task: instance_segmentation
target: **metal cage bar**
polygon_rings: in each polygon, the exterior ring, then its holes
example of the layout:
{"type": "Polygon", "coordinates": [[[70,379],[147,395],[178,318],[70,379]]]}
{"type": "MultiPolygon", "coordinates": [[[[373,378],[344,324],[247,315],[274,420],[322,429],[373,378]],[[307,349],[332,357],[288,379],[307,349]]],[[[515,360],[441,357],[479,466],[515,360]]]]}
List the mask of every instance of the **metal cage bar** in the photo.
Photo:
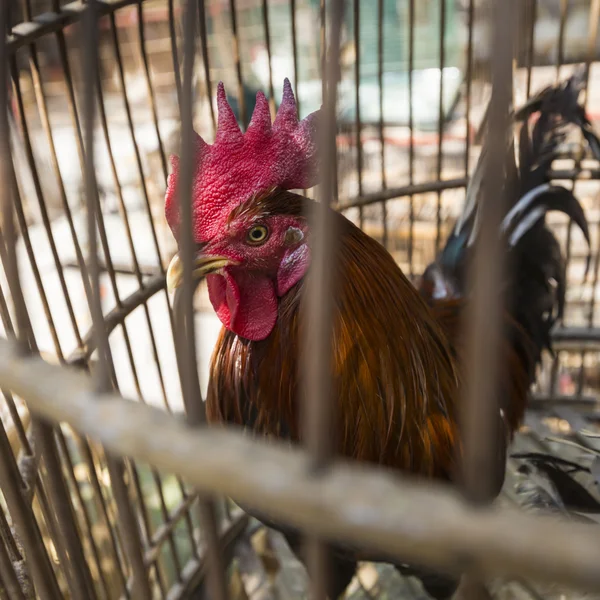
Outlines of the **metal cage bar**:
{"type": "MultiPolygon", "coordinates": [[[[168,174],[167,155],[172,145],[163,133],[167,102],[156,89],[160,75],[152,53],[151,3],[138,0],[51,1],[47,4],[22,1],[22,23],[12,23],[7,1],[2,4],[0,24],[7,35],[0,54],[0,162],[3,175],[0,253],[6,282],[0,280],[0,315],[7,342],[0,342],[0,383],[21,453],[16,452],[0,422],[0,480],[7,513],[0,512],[0,590],[17,599],[29,597],[32,585],[41,598],[84,597],[182,598],[207,574],[212,598],[227,598],[226,551],[248,522],[223,510],[213,494],[231,494],[303,529],[309,537],[309,567],[316,597],[325,598],[328,583],[327,542],[365,543],[387,556],[420,560],[444,570],[543,576],[549,572],[559,581],[600,589],[594,555],[599,551],[597,536],[584,528],[485,507],[478,514],[445,489],[399,481],[334,462],[331,429],[334,423],[329,377],[331,302],[336,238],[330,208],[357,214],[360,226],[368,230],[380,216],[383,245],[394,251],[399,237],[408,274],[415,278],[424,253],[418,247],[424,208],[431,208],[435,252],[443,244],[447,191],[467,187],[478,119],[474,92],[486,80],[477,61],[474,27],[485,7],[468,0],[464,93],[464,141],[461,133],[460,168],[452,166],[452,116],[445,107],[445,66],[452,64],[451,39],[447,31],[453,12],[445,0],[437,0],[439,92],[431,166],[422,178],[423,136],[413,104],[418,101],[417,67],[422,59],[417,30],[421,7],[413,0],[403,2],[408,101],[406,152],[395,151],[386,107],[388,58],[385,0],[376,4],[378,117],[373,123],[360,102],[369,61],[360,53],[366,10],[362,0],[322,0],[313,7],[320,23],[317,63],[326,118],[322,133],[324,181],[317,193],[321,209],[315,222],[314,285],[309,292],[313,330],[309,332],[304,421],[307,450],[290,452],[205,428],[197,363],[191,215],[193,125],[204,119],[194,119],[197,89],[207,102],[206,121],[216,130],[212,80],[223,74],[222,58],[210,43],[215,35],[214,2],[165,2],[176,119],[181,125],[181,199],[184,210],[182,248],[185,281],[182,306],[173,306],[164,281],[164,248],[153,204],[168,174]],[[79,211],[64,180],[43,43],[49,38],[58,53],[60,84],[85,182],[87,239],[80,233],[79,211]],[[348,138],[355,154],[356,196],[337,198],[345,168],[336,163],[336,94],[340,77],[340,40],[352,37],[356,57],[351,72],[354,113],[348,138]],[[147,225],[153,265],[144,265],[133,231],[135,227],[112,129],[118,121],[126,132],[143,218],[147,225]],[[159,191],[153,188],[127,72],[132,45],[140,65],[149,123],[156,139],[159,191]],[[129,260],[114,255],[96,174],[98,140],[103,143],[129,260]],[[164,304],[190,429],[178,422],[167,377],[161,335],[151,305],[160,298],[164,304]],[[134,315],[141,314],[163,414],[149,405],[134,341],[134,315]],[[75,259],[62,257],[52,215],[52,193],[44,184],[45,170],[52,175],[75,259]],[[28,195],[11,146],[8,89],[34,192],[28,195]],[[40,259],[38,236],[30,223],[36,210],[59,286],[53,295],[40,259]],[[37,309],[47,323],[55,366],[39,358],[40,341],[31,318],[37,309]],[[134,392],[122,390],[112,346],[121,335],[134,392]],[[77,310],[70,275],[78,277],[94,325],[89,329],[77,310]],[[137,15],[137,38],[131,45],[120,32],[122,14],[137,15]],[[18,396],[25,398],[35,417],[29,427],[17,409],[18,396]],[[174,471],[178,500],[173,507],[166,496],[166,480],[174,471]],[[37,307],[30,307],[22,284],[30,270],[37,307]],[[535,538],[543,533],[561,542],[535,549],[535,538]],[[68,334],[58,324],[57,297],[66,312],[68,334]],[[407,172],[402,179],[389,167],[408,158],[407,172]],[[49,168],[41,162],[37,139],[48,147],[49,168]],[[70,47],[74,28],[84,35],[79,51],[70,47]],[[382,189],[374,191],[368,172],[377,170],[382,189]],[[103,307],[104,279],[115,306],[103,307]],[[108,61],[116,68],[112,83],[103,71],[108,61]],[[106,541],[95,539],[98,522],[106,533],[106,541]],[[135,290],[123,292],[124,279],[134,280],[135,290]],[[399,226],[395,216],[398,206],[407,208],[399,226]],[[153,517],[149,498],[156,495],[157,515],[153,517]],[[136,396],[137,404],[123,400],[119,394],[136,396]],[[374,153],[366,145],[371,138],[379,143],[374,153]],[[183,537],[190,551],[185,553],[177,547],[183,537]],[[222,457],[209,452],[217,446],[224,449],[222,457]],[[84,486],[91,488],[92,500],[85,500],[84,486]],[[85,480],[77,474],[79,465],[86,469],[85,480]],[[68,364],[87,373],[69,373],[68,364]],[[173,312],[185,315],[180,324],[173,312]],[[123,114],[117,115],[115,95],[123,114]]],[[[477,293],[471,325],[472,373],[465,430],[465,484],[469,499],[486,497],[486,474],[491,473],[494,351],[480,336],[496,331],[494,282],[501,271],[497,244],[488,243],[478,260],[477,293]]],[[[582,423],[565,404],[573,399],[557,390],[558,374],[566,358],[579,357],[574,398],[591,405],[585,365],[599,342],[595,314],[600,255],[596,246],[588,297],[580,301],[586,313],[580,328],[566,319],[552,336],[560,352],[551,366],[549,390],[538,391],[535,403],[577,428],[582,423]]],[[[511,15],[509,3],[494,2],[493,89],[489,118],[495,144],[487,187],[491,232],[498,221],[502,136],[507,124],[511,15]]],[[[253,77],[247,54],[246,2],[229,0],[225,36],[229,39],[240,122],[246,127],[250,114],[246,96],[253,77]]],[[[274,77],[279,33],[275,18],[278,2],[255,0],[267,58],[266,88],[272,115],[275,111],[274,77]]],[[[300,24],[307,2],[289,1],[291,51],[298,110],[304,105],[297,88],[310,84],[300,24]]],[[[537,0],[526,3],[526,37],[520,58],[528,98],[535,91],[537,0]]],[[[570,166],[561,160],[551,175],[579,186],[600,179],[599,165],[579,156],[570,166]]],[[[561,0],[555,68],[556,80],[574,63],[566,48],[571,3],[561,0]]],[[[586,96],[595,59],[600,1],[590,0],[586,96]]],[[[582,264],[569,223],[565,225],[568,269],[582,264]]]]}
{"type": "MultiPolygon", "coordinates": [[[[195,427],[205,422],[203,407],[198,401],[201,397],[197,366],[193,297],[195,288],[193,281],[194,259],[194,244],[192,228],[192,191],[194,168],[192,161],[194,156],[192,82],[195,49],[197,10],[204,14],[204,2],[200,1],[197,7],[195,0],[188,0],[185,13],[186,17],[184,27],[184,52],[181,112],[182,129],[181,150],[181,185],[179,199],[182,210],[182,237],[181,244],[184,278],[183,292],[184,312],[183,328],[180,334],[184,369],[183,374],[183,395],[188,422],[195,427]]],[[[225,580],[224,566],[219,545],[216,511],[213,499],[200,493],[199,501],[199,518],[205,537],[209,569],[208,576],[212,594],[215,600],[226,600],[228,595],[225,580]]]]}
{"type": "MultiPolygon", "coordinates": [[[[322,177],[318,192],[319,206],[314,226],[315,239],[314,254],[314,278],[309,284],[307,291],[308,302],[306,307],[311,323],[306,332],[305,347],[311,349],[306,358],[306,380],[304,394],[303,436],[309,455],[309,468],[315,478],[322,478],[335,451],[332,442],[332,430],[335,426],[335,404],[332,398],[331,369],[333,322],[333,289],[334,259],[337,247],[335,225],[331,205],[336,199],[335,171],[337,167],[335,142],[336,124],[337,89],[340,76],[339,58],[342,20],[344,16],[344,0],[334,0],[329,7],[329,42],[324,55],[324,70],[322,76],[322,92],[324,111],[324,118],[319,142],[323,153],[322,177]]],[[[323,600],[327,597],[330,565],[327,548],[323,540],[317,537],[308,538],[308,553],[307,565],[313,588],[313,595],[318,600],[323,600]]],[[[356,93],[356,118],[357,152],[360,157],[360,125],[359,97],[356,93]]],[[[359,28],[358,13],[358,3],[354,1],[355,31],[359,28]]],[[[359,187],[361,178],[359,157],[358,162],[359,187]]],[[[359,69],[357,65],[355,72],[357,85],[359,69]]]]}

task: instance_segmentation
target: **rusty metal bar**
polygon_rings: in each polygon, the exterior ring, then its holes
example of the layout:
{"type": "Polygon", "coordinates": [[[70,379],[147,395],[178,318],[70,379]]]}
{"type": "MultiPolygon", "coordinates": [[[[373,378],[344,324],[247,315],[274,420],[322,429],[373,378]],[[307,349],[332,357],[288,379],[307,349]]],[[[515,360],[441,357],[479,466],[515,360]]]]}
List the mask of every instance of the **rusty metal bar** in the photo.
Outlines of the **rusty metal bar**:
{"type": "MultiPolygon", "coordinates": [[[[67,104],[73,125],[75,135],[78,142],[77,147],[78,156],[83,173],[85,160],[83,149],[83,139],[79,117],[75,104],[75,95],[72,76],[67,54],[67,49],[65,37],[63,29],[56,30],[56,37],[59,54],[59,58],[64,77],[67,94],[67,104]]],[[[59,0],[53,0],[53,10],[58,13],[60,9],[59,0]]],[[[66,215],[70,217],[70,210],[66,215]]]]}
{"type": "Polygon", "coordinates": [[[552,333],[553,344],[580,343],[600,344],[600,328],[584,327],[558,327],[552,333]]]}
{"type": "Polygon", "coordinates": [[[585,168],[579,167],[580,168],[571,169],[551,170],[548,176],[552,179],[569,179],[573,181],[594,180],[600,179],[600,169],[585,168]]]}
{"type": "Polygon", "coordinates": [[[527,72],[526,97],[529,98],[531,94],[532,74],[533,65],[535,57],[535,26],[537,18],[537,0],[528,0],[526,5],[529,15],[529,19],[528,23],[529,27],[528,36],[527,59],[527,72]]]}
{"type": "MultiPolygon", "coordinates": [[[[559,368],[559,353],[556,353],[553,359],[551,371],[551,382],[550,393],[554,394],[558,378],[559,368]]],[[[567,227],[565,262],[565,268],[567,271],[571,258],[571,249],[572,221],[570,218],[567,227]]],[[[571,188],[574,195],[575,195],[576,180],[573,178],[571,181],[571,188]]],[[[564,313],[559,321],[560,326],[564,328],[564,313]]],[[[582,356],[582,364],[583,362],[583,353],[582,356]]]]}
{"type": "Polygon", "coordinates": [[[173,67],[178,103],[181,106],[182,97],[180,67],[177,43],[177,36],[175,28],[175,15],[174,0],[168,0],[168,19],[173,67]]]}
{"type": "Polygon", "coordinates": [[[589,17],[588,44],[585,64],[586,70],[585,68],[584,107],[587,109],[589,98],[589,86],[590,68],[595,56],[596,44],[598,33],[600,17],[600,0],[591,0],[590,6],[589,17]]]}
{"type": "MultiPolygon", "coordinates": [[[[587,319],[587,323],[589,330],[594,326],[594,318],[597,296],[597,286],[599,282],[600,270],[600,252],[597,251],[593,261],[592,274],[591,296],[589,302],[589,313],[587,319]]],[[[596,223],[596,239],[600,239],[600,223],[596,223]]],[[[582,368],[583,366],[583,354],[582,356],[582,368]]]]}
{"type": "Polygon", "coordinates": [[[240,43],[237,23],[236,0],[229,0],[233,49],[233,55],[237,79],[237,87],[238,105],[239,113],[238,117],[241,122],[243,127],[245,127],[247,122],[247,114],[245,100],[240,51],[240,43]]]}
{"type": "Polygon", "coordinates": [[[318,471],[328,462],[334,449],[331,445],[331,415],[328,407],[331,387],[330,377],[332,305],[330,301],[333,294],[332,275],[335,271],[334,257],[336,252],[334,212],[330,209],[337,199],[334,195],[334,180],[337,87],[340,75],[339,48],[344,9],[342,0],[335,0],[331,3],[330,12],[332,30],[325,63],[326,67],[323,77],[323,125],[320,132],[319,144],[322,155],[321,179],[318,190],[319,210],[314,227],[315,237],[312,268],[314,272],[314,282],[307,291],[308,309],[313,325],[306,341],[308,347],[314,350],[307,365],[306,408],[304,418],[303,436],[313,457],[313,468],[318,471]]]}
{"type": "Polygon", "coordinates": [[[141,544],[140,534],[138,530],[136,514],[131,503],[127,486],[124,479],[126,471],[125,463],[107,454],[106,460],[114,497],[117,508],[117,518],[122,531],[121,539],[125,554],[129,560],[133,576],[132,597],[136,600],[141,600],[149,597],[150,589],[148,574],[145,569],[141,544]]]}
{"type": "Polygon", "coordinates": [[[275,119],[275,101],[273,84],[272,63],[272,57],[270,33],[270,26],[269,15],[268,0],[262,0],[262,17],[266,48],[267,53],[269,81],[269,105],[272,119],[275,119]]]}
{"type": "MultiPolygon", "coordinates": [[[[409,140],[409,153],[408,157],[409,165],[409,188],[414,187],[414,129],[413,106],[414,97],[413,94],[414,88],[413,81],[413,77],[415,53],[415,39],[414,35],[415,25],[415,0],[409,0],[409,17],[408,21],[409,33],[408,81],[409,109],[408,123],[410,135],[409,140]]],[[[415,221],[414,202],[414,194],[410,192],[409,215],[409,247],[408,252],[409,272],[410,278],[414,277],[414,225],[415,221]]]]}
{"type": "Polygon", "coordinates": [[[468,30],[467,53],[466,78],[466,84],[465,123],[465,178],[469,178],[470,166],[471,132],[471,112],[472,90],[473,64],[473,34],[475,19],[475,9],[474,0],[469,0],[468,13],[468,30]]]}
{"type": "MultiPolygon", "coordinates": [[[[382,190],[387,189],[387,181],[385,164],[384,107],[384,91],[383,78],[384,56],[384,29],[383,25],[384,19],[384,0],[378,0],[377,5],[377,29],[378,35],[377,58],[377,76],[379,92],[379,116],[378,129],[380,148],[380,156],[381,166],[380,173],[382,190]]],[[[381,202],[383,231],[382,242],[383,246],[387,248],[388,238],[387,206],[385,200],[381,202]]]]}
{"type": "MultiPolygon", "coordinates": [[[[439,30],[439,72],[440,70],[439,87],[438,124],[437,155],[436,176],[438,181],[441,181],[443,162],[443,146],[444,124],[444,104],[443,100],[444,86],[445,46],[446,10],[446,0],[439,0],[440,17],[439,30]]],[[[441,243],[441,231],[442,219],[441,215],[442,209],[442,191],[438,189],[437,196],[436,225],[436,237],[435,248],[436,256],[439,251],[441,243]]]]}
{"type": "Polygon", "coordinates": [[[569,0],[561,0],[560,7],[560,20],[558,36],[558,47],[556,69],[556,84],[560,81],[561,68],[564,63],[564,52],[565,32],[568,15],[569,0]]]}
{"type": "MultiPolygon", "coordinates": [[[[83,66],[84,96],[85,168],[85,180],[88,222],[89,265],[92,293],[92,318],[98,352],[98,367],[95,375],[96,393],[107,394],[112,388],[110,347],[104,323],[99,284],[99,275],[97,248],[97,225],[103,231],[95,176],[94,147],[95,107],[96,86],[98,82],[98,11],[97,0],[87,0],[83,32],[85,36],[81,47],[84,54],[83,66]]],[[[124,478],[124,462],[107,455],[107,465],[118,510],[119,521],[124,533],[124,545],[133,573],[133,598],[141,600],[152,597],[147,574],[144,565],[140,539],[135,517],[124,478]]],[[[104,257],[109,263],[109,256],[104,257]]]]}
{"type": "Polygon", "coordinates": [[[93,382],[81,372],[64,370],[31,355],[20,356],[14,344],[0,339],[0,384],[27,399],[31,410],[47,419],[70,422],[72,426],[98,440],[112,452],[132,456],[170,472],[177,472],[199,488],[234,497],[264,513],[315,534],[378,551],[379,556],[435,566],[440,569],[461,572],[466,562],[483,573],[548,579],[549,572],[554,582],[600,591],[600,573],[597,567],[600,539],[595,528],[549,516],[534,516],[506,507],[487,507],[476,511],[446,486],[420,482],[376,469],[338,463],[330,466],[326,478],[316,478],[306,468],[310,461],[305,452],[280,443],[266,444],[225,428],[204,430],[201,435],[186,424],[155,409],[108,393],[101,403],[94,398],[93,382]],[[65,392],[58,399],[53,391],[59,387],[65,392]]]}
{"type": "Polygon", "coordinates": [[[210,73],[210,64],[208,46],[208,37],[206,21],[206,10],[204,0],[198,0],[199,35],[201,44],[202,57],[206,87],[207,100],[209,107],[213,128],[213,132],[216,133],[216,120],[214,106],[212,99],[212,85],[210,73]]]}
{"type": "Polygon", "coordinates": [[[86,5],[82,45],[83,59],[84,101],[85,168],[85,182],[87,205],[87,225],[89,253],[88,261],[92,292],[91,305],[91,312],[94,325],[93,329],[98,351],[98,365],[95,376],[98,394],[111,390],[109,364],[109,348],[108,337],[104,326],[99,281],[100,276],[97,237],[97,212],[101,211],[97,201],[97,188],[95,175],[94,140],[95,117],[96,113],[95,100],[95,89],[98,66],[97,60],[99,37],[97,29],[97,0],[90,0],[86,5]]]}
{"type": "MultiPolygon", "coordinates": [[[[599,26],[598,22],[600,19],[600,0],[591,0],[589,15],[588,43],[585,67],[584,107],[587,109],[589,98],[589,82],[591,66],[594,59],[599,26]]],[[[576,395],[581,396],[583,392],[585,369],[585,359],[586,353],[582,351],[580,356],[581,364],[578,374],[576,395]]],[[[591,312],[588,324],[591,326],[593,318],[593,306],[595,299],[595,285],[597,281],[597,270],[595,267],[594,272],[594,284],[592,288],[591,312]]],[[[568,268],[571,256],[571,243],[572,220],[569,220],[568,239],[568,254],[566,263],[568,268]]],[[[581,156],[576,159],[576,169],[580,171],[581,165],[581,156]]],[[[582,148],[583,142],[583,135],[580,135],[580,142],[582,148]]],[[[573,190],[574,192],[576,183],[574,178],[573,183],[573,190]]]]}
{"type": "Polygon", "coordinates": [[[461,188],[467,186],[467,178],[462,177],[460,178],[442,181],[435,181],[416,184],[412,184],[398,188],[390,188],[377,192],[365,194],[361,197],[353,198],[346,202],[334,204],[334,209],[339,210],[344,210],[361,205],[366,206],[386,200],[397,199],[397,198],[445,190],[461,188]]]}
{"type": "MultiPolygon", "coordinates": [[[[117,275],[122,275],[135,276],[136,274],[133,267],[125,264],[117,264],[113,261],[112,270],[117,275]]],[[[144,266],[140,265],[140,272],[144,278],[149,278],[161,273],[161,269],[157,267],[144,266]]],[[[79,264],[75,261],[66,260],[62,262],[63,269],[79,269],[79,264]]],[[[107,267],[103,262],[99,262],[99,271],[102,273],[109,271],[107,267]]]]}
{"type": "MultiPolygon", "coordinates": [[[[182,86],[181,121],[181,138],[179,198],[180,212],[182,221],[180,246],[183,263],[183,320],[179,339],[181,351],[183,373],[182,378],[184,403],[189,424],[196,427],[202,424],[205,418],[197,368],[193,298],[195,289],[193,278],[195,243],[193,238],[192,223],[192,191],[194,171],[194,155],[192,84],[196,36],[197,6],[196,0],[188,0],[185,7],[184,30],[184,66],[182,86]]],[[[217,600],[226,600],[228,595],[216,521],[216,509],[212,498],[199,495],[199,518],[207,545],[207,559],[209,567],[209,584],[213,598],[217,600]]],[[[232,25],[237,45],[237,32],[235,28],[235,18],[232,14],[232,25]]]]}
{"type": "Polygon", "coordinates": [[[193,73],[196,33],[196,2],[188,0],[184,20],[184,65],[182,95],[180,168],[179,201],[182,222],[180,246],[184,268],[183,299],[183,327],[180,333],[180,341],[183,345],[181,355],[185,357],[183,379],[183,395],[188,418],[195,426],[204,419],[198,405],[202,399],[197,369],[197,359],[195,335],[193,297],[195,289],[192,272],[195,247],[192,228],[192,190],[194,171],[193,106],[192,101],[192,77],[193,73]]]}
{"type": "MultiPolygon", "coordinates": [[[[12,180],[12,162],[10,144],[10,134],[8,120],[8,88],[7,84],[9,75],[7,65],[6,45],[2,42],[1,46],[0,63],[0,165],[1,180],[6,183],[1,186],[0,197],[2,212],[3,237],[7,250],[4,266],[7,281],[14,307],[17,328],[17,337],[20,341],[25,352],[27,346],[28,330],[29,326],[27,317],[25,313],[25,304],[20,283],[16,247],[16,236],[14,219],[12,186],[5,184],[12,180]]],[[[7,2],[4,0],[0,5],[0,32],[6,31],[6,22],[7,2]]]]}
{"type": "Polygon", "coordinates": [[[494,478],[497,473],[499,446],[498,432],[499,410],[497,391],[499,371],[497,358],[500,354],[503,302],[500,285],[503,269],[504,250],[501,237],[497,235],[506,203],[503,190],[506,138],[510,125],[509,111],[512,101],[513,73],[513,0],[493,0],[491,7],[492,43],[492,95],[490,103],[488,130],[488,141],[490,148],[485,165],[481,208],[480,244],[474,258],[473,273],[475,285],[473,298],[466,323],[469,376],[466,384],[464,409],[462,413],[464,450],[463,469],[465,492],[469,499],[477,503],[488,502],[493,497],[494,478]]]}
{"type": "MultiPolygon", "coordinates": [[[[360,104],[360,0],[353,0],[354,51],[355,55],[354,66],[354,85],[355,107],[355,135],[356,157],[356,167],[358,190],[358,196],[363,196],[363,159],[361,137],[362,126],[360,104]]],[[[359,205],[359,226],[362,230],[364,222],[363,206],[359,205]]]]}
{"type": "Polygon", "coordinates": [[[554,393],[552,394],[536,394],[531,397],[528,406],[531,410],[540,409],[547,410],[549,405],[566,405],[578,410],[588,408],[594,410],[599,406],[599,402],[597,398],[593,396],[584,396],[576,398],[571,395],[563,395],[554,393]]]}
{"type": "Polygon", "coordinates": [[[300,114],[299,83],[298,53],[297,34],[297,23],[296,4],[296,0],[290,0],[291,31],[292,37],[292,52],[294,71],[294,88],[296,91],[296,105],[299,116],[300,114]]]}
{"type": "Polygon", "coordinates": [[[320,58],[319,62],[320,70],[320,74],[321,78],[324,78],[326,69],[325,67],[327,39],[326,22],[327,15],[326,10],[326,0],[320,0],[319,18],[320,28],[320,58]]]}
{"type": "Polygon", "coordinates": [[[145,28],[143,6],[143,0],[138,0],[137,6],[139,51],[148,93],[148,98],[159,149],[163,174],[166,180],[168,173],[168,169],[166,155],[160,132],[158,114],[154,89],[152,84],[146,44],[145,28]]]}
{"type": "MultiPolygon", "coordinates": [[[[384,86],[383,82],[384,60],[384,0],[378,0],[377,17],[378,15],[377,26],[378,36],[377,59],[377,76],[379,92],[379,116],[378,129],[380,145],[381,177],[381,186],[384,191],[387,187],[387,182],[385,164],[385,145],[384,128],[385,124],[384,107],[384,86]]],[[[385,210],[385,200],[382,205],[384,216],[384,227],[386,227],[385,210]]]]}
{"type": "MultiPolygon", "coordinates": [[[[337,87],[340,77],[340,47],[341,29],[344,16],[344,0],[333,0],[329,7],[330,24],[329,43],[325,56],[325,68],[322,75],[323,118],[318,140],[321,153],[321,180],[318,189],[318,201],[317,218],[313,226],[314,243],[312,251],[311,277],[308,282],[305,310],[310,317],[307,321],[310,325],[302,342],[307,349],[304,367],[306,375],[302,413],[302,436],[309,453],[309,470],[316,480],[321,480],[324,471],[336,450],[333,441],[332,429],[335,425],[335,403],[331,381],[331,367],[334,295],[334,281],[336,267],[337,237],[335,215],[330,206],[337,201],[335,180],[336,160],[336,111],[337,87]]],[[[314,598],[324,600],[328,592],[329,561],[328,552],[322,539],[309,536],[307,564],[314,598]]]]}

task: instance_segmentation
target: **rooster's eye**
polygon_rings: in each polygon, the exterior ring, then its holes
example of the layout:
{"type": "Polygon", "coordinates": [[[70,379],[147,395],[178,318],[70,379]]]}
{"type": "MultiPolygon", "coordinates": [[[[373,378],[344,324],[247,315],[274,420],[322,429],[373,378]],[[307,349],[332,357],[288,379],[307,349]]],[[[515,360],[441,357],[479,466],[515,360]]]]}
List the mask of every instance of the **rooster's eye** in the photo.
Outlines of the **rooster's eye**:
{"type": "Polygon", "coordinates": [[[268,230],[266,226],[262,225],[257,225],[250,229],[247,235],[247,243],[253,245],[257,245],[261,244],[265,242],[268,236],[268,230]]]}

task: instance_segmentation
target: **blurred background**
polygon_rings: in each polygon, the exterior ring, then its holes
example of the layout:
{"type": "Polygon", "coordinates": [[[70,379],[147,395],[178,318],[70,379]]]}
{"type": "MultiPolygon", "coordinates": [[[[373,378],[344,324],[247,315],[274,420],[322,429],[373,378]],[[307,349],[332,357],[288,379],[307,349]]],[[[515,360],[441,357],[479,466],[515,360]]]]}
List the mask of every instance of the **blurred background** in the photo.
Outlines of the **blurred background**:
{"type": "MultiPolygon", "coordinates": [[[[480,153],[480,128],[489,97],[490,35],[481,0],[348,0],[342,35],[342,79],[339,90],[338,178],[340,210],[386,246],[407,275],[420,274],[440,249],[462,206],[466,183],[480,153]]],[[[177,412],[183,411],[167,294],[163,287],[164,270],[176,247],[163,215],[169,154],[178,152],[180,141],[179,95],[182,54],[182,3],[177,0],[109,0],[101,1],[99,114],[96,137],[96,172],[106,236],[100,241],[101,289],[120,393],[177,412]]],[[[82,256],[87,256],[86,225],[79,109],[82,101],[79,24],[83,5],[78,1],[27,0],[10,4],[10,127],[18,196],[20,234],[17,249],[23,288],[37,344],[47,360],[74,365],[95,361],[88,347],[91,320],[82,279],[82,256]]],[[[209,143],[214,137],[215,83],[224,81],[231,105],[242,124],[249,122],[257,89],[279,102],[284,76],[291,79],[303,117],[321,106],[322,10],[321,0],[206,0],[206,55],[199,41],[194,69],[194,126],[209,143]]],[[[583,156],[580,137],[574,136],[555,165],[556,178],[575,186],[589,219],[594,257],[589,277],[583,278],[587,249],[580,233],[561,217],[549,217],[568,256],[568,303],[555,358],[548,357],[535,391],[540,413],[528,425],[531,431],[569,434],[574,424],[544,408],[548,399],[567,399],[582,410],[588,425],[596,422],[600,372],[598,292],[599,164],[583,156]],[[567,333],[586,329],[585,339],[567,333]]],[[[520,105],[533,93],[568,76],[581,63],[588,65],[587,112],[598,132],[600,128],[599,2],[595,0],[523,0],[517,3],[515,105],[520,105]]],[[[131,466],[148,548],[155,548],[156,575],[167,589],[192,551],[185,523],[186,495],[176,477],[159,477],[144,465],[131,466]],[[166,541],[177,546],[180,559],[174,559],[166,541]],[[159,533],[173,519],[175,533],[159,533]]],[[[70,483],[91,535],[102,549],[119,546],[101,454],[86,462],[85,447],[66,426],[62,458],[73,467],[70,483]],[[99,498],[106,498],[110,510],[99,508],[99,498]]],[[[207,365],[220,325],[202,287],[195,298],[201,386],[207,384],[207,365]]],[[[270,578],[284,577],[275,597],[301,597],[302,576],[292,569],[280,573],[275,541],[256,541],[270,578]]],[[[365,578],[352,597],[369,597],[364,587],[380,590],[371,597],[418,597],[417,591],[376,583],[381,573],[366,565],[365,578]]],[[[0,413],[17,457],[22,449],[14,411],[0,400],[0,413]]],[[[96,572],[114,576],[115,562],[89,558],[96,572]]],[[[252,571],[242,553],[237,560],[247,566],[240,589],[252,589],[252,571]]],[[[13,401],[26,427],[30,417],[18,397],[13,401]]],[[[254,597],[270,598],[272,593],[256,584],[254,597]]],[[[523,597],[512,591],[498,597],[523,597]]],[[[92,557],[93,543],[88,540],[86,550],[92,557]]]]}

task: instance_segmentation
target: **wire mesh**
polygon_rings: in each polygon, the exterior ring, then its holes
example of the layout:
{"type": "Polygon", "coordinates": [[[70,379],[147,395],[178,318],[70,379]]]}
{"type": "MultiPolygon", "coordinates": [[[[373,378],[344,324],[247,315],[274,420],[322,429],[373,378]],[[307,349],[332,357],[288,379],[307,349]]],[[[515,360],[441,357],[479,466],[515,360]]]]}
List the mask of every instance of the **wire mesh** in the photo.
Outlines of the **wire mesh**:
{"type": "MultiPolygon", "coordinates": [[[[3,1],[0,22],[7,37],[0,56],[0,158],[2,182],[0,314],[4,335],[19,342],[5,357],[12,366],[13,351],[46,374],[35,358],[91,373],[97,383],[91,402],[112,406],[115,392],[175,415],[186,411],[190,424],[202,428],[202,405],[195,401],[207,385],[203,362],[210,327],[194,293],[191,227],[186,227],[181,247],[185,276],[184,307],[174,307],[165,285],[165,260],[175,249],[162,213],[169,154],[181,144],[184,222],[191,224],[192,128],[209,140],[217,126],[213,96],[217,80],[225,81],[238,120],[245,127],[251,119],[255,90],[265,90],[274,116],[283,75],[293,79],[300,117],[324,104],[329,118],[323,132],[324,146],[338,145],[326,158],[321,196],[381,242],[413,279],[434,258],[455,219],[479,148],[479,129],[490,92],[490,55],[481,40],[487,21],[481,3],[463,1],[463,15],[450,0],[396,2],[277,0],[182,2],[174,0],[93,0],[69,2],[24,0],[19,5],[3,1]],[[431,114],[424,114],[420,104],[425,89],[434,90],[431,114]],[[405,98],[406,114],[394,113],[395,96],[405,98]],[[436,80],[429,89],[422,84],[425,71],[436,80]]],[[[170,470],[171,462],[148,466],[149,452],[131,456],[109,430],[93,442],[96,429],[81,412],[74,421],[17,391],[30,390],[15,370],[3,373],[0,437],[1,518],[0,523],[0,597],[40,598],[186,598],[208,571],[213,598],[227,598],[224,568],[227,549],[244,530],[248,518],[211,494],[236,491],[208,475],[188,473],[192,488],[170,470]],[[51,425],[28,412],[31,407],[62,425],[51,425]]],[[[599,385],[597,289],[600,266],[598,191],[599,166],[583,154],[581,139],[573,141],[567,154],[555,162],[553,179],[572,182],[591,219],[593,254],[591,276],[581,284],[586,255],[579,234],[563,219],[552,222],[566,252],[571,294],[562,324],[554,333],[557,356],[547,360],[535,391],[538,404],[578,430],[586,426],[573,406],[592,405],[599,385]]],[[[560,3],[558,25],[551,35],[555,56],[547,58],[543,3],[525,2],[516,49],[516,97],[519,104],[544,84],[561,79],[580,61],[587,65],[586,106],[596,120],[598,68],[598,2],[560,3]],[[584,43],[574,41],[569,19],[583,9],[590,26],[584,43]]],[[[329,423],[327,396],[327,294],[333,239],[322,222],[324,241],[315,264],[323,266],[312,305],[318,332],[306,396],[313,472],[303,480],[300,467],[289,470],[307,490],[329,485],[329,423]]],[[[317,597],[325,597],[328,576],[320,526],[303,519],[316,543],[311,566],[317,597]]],[[[581,549],[556,576],[599,586],[581,549]]],[[[485,554],[485,561],[520,568],[507,543],[502,552],[485,554]]],[[[329,533],[347,528],[354,539],[366,532],[345,513],[329,533]]],[[[546,572],[553,556],[538,555],[535,566],[521,566],[538,574],[546,572]]],[[[402,555],[409,544],[389,537],[387,549],[402,555]]],[[[197,432],[199,449],[210,447],[206,439],[204,430],[197,432]]],[[[57,400],[70,389],[47,386],[57,400]]],[[[427,498],[416,489],[412,507],[427,498]]],[[[187,438],[173,441],[173,456],[187,438]]],[[[472,542],[467,554],[485,549],[472,542]]],[[[593,448],[595,443],[584,437],[578,442],[593,448]]],[[[444,550],[457,549],[453,537],[444,550]]],[[[212,470],[225,463],[213,458],[212,470]]],[[[421,554],[443,563],[439,555],[421,554]]]]}

